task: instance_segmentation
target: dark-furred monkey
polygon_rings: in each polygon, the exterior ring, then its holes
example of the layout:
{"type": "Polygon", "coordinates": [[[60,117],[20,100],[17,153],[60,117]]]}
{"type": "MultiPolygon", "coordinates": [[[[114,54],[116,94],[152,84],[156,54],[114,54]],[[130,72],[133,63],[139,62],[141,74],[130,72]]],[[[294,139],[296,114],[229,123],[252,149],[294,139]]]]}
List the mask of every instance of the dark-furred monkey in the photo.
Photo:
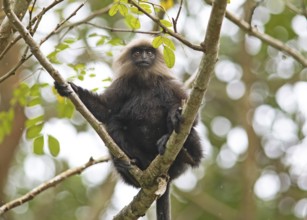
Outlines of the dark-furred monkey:
{"type": "MultiPolygon", "coordinates": [[[[181,108],[182,100],[187,99],[187,93],[183,88],[181,83],[172,76],[164,61],[162,54],[159,50],[152,47],[150,40],[146,39],[134,41],[127,45],[113,64],[113,69],[115,74],[115,78],[111,85],[105,90],[103,94],[95,94],[70,82],[72,88],[89,110],[98,120],[104,124],[109,134],[117,144],[140,169],[145,170],[156,156],[164,153],[166,143],[172,131],[178,132],[180,128],[181,116],[181,108]]],[[[188,166],[194,167],[199,165],[202,157],[202,153],[200,139],[197,133],[193,127],[181,151],[168,171],[170,181],[176,178],[184,172],[188,166]]],[[[166,191],[161,197],[157,199],[157,220],[170,220],[169,207],[169,182],[166,191]]],[[[126,183],[139,188],[138,182],[129,174],[129,167],[126,163],[113,159],[115,167],[126,183]]],[[[68,96],[70,93],[68,87],[55,82],[55,87],[61,96],[68,96]]]]}

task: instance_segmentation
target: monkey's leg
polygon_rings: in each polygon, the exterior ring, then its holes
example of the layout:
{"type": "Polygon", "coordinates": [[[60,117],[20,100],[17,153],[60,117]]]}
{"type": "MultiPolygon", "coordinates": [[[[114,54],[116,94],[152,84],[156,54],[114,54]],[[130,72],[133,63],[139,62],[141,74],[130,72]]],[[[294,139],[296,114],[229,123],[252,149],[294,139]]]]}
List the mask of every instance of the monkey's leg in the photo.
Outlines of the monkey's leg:
{"type": "Polygon", "coordinates": [[[199,165],[203,156],[203,155],[200,138],[199,137],[195,129],[193,128],[192,128],[188,137],[182,149],[182,152],[184,157],[184,161],[188,164],[189,164],[193,167],[195,167],[199,165]]]}
{"type": "Polygon", "coordinates": [[[157,199],[156,204],[156,210],[157,220],[171,220],[170,215],[170,181],[167,185],[166,191],[165,192],[161,197],[157,199]]]}

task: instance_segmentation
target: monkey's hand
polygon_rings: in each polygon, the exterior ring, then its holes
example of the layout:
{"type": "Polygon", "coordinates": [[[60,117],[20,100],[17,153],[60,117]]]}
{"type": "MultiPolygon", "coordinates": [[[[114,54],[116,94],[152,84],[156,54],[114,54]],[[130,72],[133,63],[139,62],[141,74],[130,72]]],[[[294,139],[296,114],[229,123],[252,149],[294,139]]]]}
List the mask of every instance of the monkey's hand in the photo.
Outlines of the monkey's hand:
{"type": "Polygon", "coordinates": [[[160,155],[163,155],[165,151],[167,142],[170,136],[171,135],[168,134],[164,135],[158,140],[156,144],[158,148],[158,151],[160,155]]]}
{"type": "Polygon", "coordinates": [[[175,131],[177,133],[179,133],[180,129],[181,122],[183,121],[183,118],[181,114],[182,112],[182,108],[181,106],[177,108],[169,114],[169,119],[171,123],[172,127],[175,131]]]}
{"type": "Polygon", "coordinates": [[[132,167],[132,165],[137,165],[137,159],[131,159],[130,162],[128,162],[124,160],[116,158],[113,158],[113,163],[117,170],[121,175],[126,183],[127,183],[136,187],[140,187],[139,183],[138,183],[130,173],[129,171],[132,167]]]}
{"type": "MultiPolygon", "coordinates": [[[[54,86],[57,91],[61,96],[68,97],[72,92],[69,88],[67,84],[59,84],[59,83],[55,81],[54,84],[54,86]]],[[[71,82],[68,82],[73,90],[77,93],[78,91],[78,86],[71,82]]]]}

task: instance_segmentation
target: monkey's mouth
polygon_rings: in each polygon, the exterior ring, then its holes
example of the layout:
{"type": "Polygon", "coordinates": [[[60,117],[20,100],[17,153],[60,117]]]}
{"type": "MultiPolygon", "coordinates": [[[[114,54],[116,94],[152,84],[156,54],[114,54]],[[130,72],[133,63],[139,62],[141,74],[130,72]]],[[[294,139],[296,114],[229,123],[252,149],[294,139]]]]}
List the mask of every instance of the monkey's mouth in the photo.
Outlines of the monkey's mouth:
{"type": "Polygon", "coordinates": [[[137,65],[140,67],[149,67],[150,66],[150,62],[146,61],[141,61],[137,62],[137,65]]]}

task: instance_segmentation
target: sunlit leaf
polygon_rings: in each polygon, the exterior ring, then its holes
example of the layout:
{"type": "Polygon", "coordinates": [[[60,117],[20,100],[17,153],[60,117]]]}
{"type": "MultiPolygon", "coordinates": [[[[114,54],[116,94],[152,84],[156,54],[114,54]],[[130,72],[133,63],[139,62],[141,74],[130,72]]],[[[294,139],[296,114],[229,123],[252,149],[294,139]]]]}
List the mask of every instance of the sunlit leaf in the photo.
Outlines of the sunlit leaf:
{"type": "Polygon", "coordinates": [[[162,36],[158,36],[154,38],[152,42],[153,47],[156,48],[157,48],[163,44],[163,37],[162,36]]]}
{"type": "Polygon", "coordinates": [[[113,46],[123,45],[123,43],[122,39],[118,38],[113,38],[107,42],[109,43],[107,44],[111,44],[113,46]]]}
{"type": "Polygon", "coordinates": [[[51,53],[47,55],[48,60],[52,63],[55,64],[61,64],[61,63],[57,58],[57,56],[58,52],[54,51],[52,52],[51,53]]]}
{"type": "MultiPolygon", "coordinates": [[[[61,118],[72,118],[73,114],[75,110],[74,105],[67,99],[65,99],[66,100],[67,100],[66,102],[62,101],[63,102],[58,102],[57,108],[55,109],[57,109],[58,117],[61,118]]],[[[62,99],[63,101],[64,99],[62,99]]]]}
{"type": "Polygon", "coordinates": [[[118,6],[119,10],[119,11],[122,16],[126,16],[128,13],[128,9],[126,5],[121,4],[118,6]]]}
{"type": "Polygon", "coordinates": [[[58,155],[60,151],[60,146],[59,142],[56,138],[51,135],[48,135],[48,147],[51,154],[51,155],[55,157],[58,156],[58,155]]]}
{"type": "Polygon", "coordinates": [[[71,44],[77,41],[77,39],[75,38],[70,37],[72,38],[67,38],[63,41],[67,44],[71,44]]]}
{"type": "Polygon", "coordinates": [[[28,139],[32,139],[40,135],[40,133],[43,127],[43,123],[39,124],[38,124],[34,126],[28,128],[26,132],[26,138],[28,139]]]}
{"type": "Polygon", "coordinates": [[[161,21],[160,19],[161,24],[162,24],[166,27],[172,27],[173,25],[170,21],[162,19],[161,21]]]}
{"type": "Polygon", "coordinates": [[[152,13],[152,10],[151,5],[144,3],[140,3],[139,6],[148,13],[150,13],[148,14],[152,13]]]}
{"type": "Polygon", "coordinates": [[[115,4],[110,8],[109,13],[110,16],[114,16],[117,12],[119,10],[118,5],[119,7],[119,4],[115,4]]]}
{"type": "Polygon", "coordinates": [[[173,7],[174,3],[174,0],[161,0],[161,6],[166,10],[167,10],[172,7],[173,7]]]}
{"type": "Polygon", "coordinates": [[[69,46],[69,45],[65,43],[60,43],[60,44],[56,46],[57,53],[58,52],[60,52],[70,47],[69,46]]]}
{"type": "Polygon", "coordinates": [[[169,48],[170,47],[165,46],[163,50],[163,55],[165,62],[167,66],[167,67],[172,68],[174,66],[175,62],[175,56],[174,51],[169,48]]]}
{"type": "Polygon", "coordinates": [[[30,107],[41,104],[41,98],[40,97],[36,97],[38,98],[31,99],[27,104],[28,107],[30,107]]]}
{"type": "Polygon", "coordinates": [[[163,37],[163,41],[164,45],[170,48],[171,50],[175,50],[175,46],[173,42],[173,41],[166,37],[163,37]]]}
{"type": "Polygon", "coordinates": [[[139,19],[131,15],[127,15],[125,18],[126,23],[127,21],[128,26],[132,28],[133,29],[139,29],[141,26],[139,19]]]}
{"type": "Polygon", "coordinates": [[[40,116],[33,118],[27,120],[26,123],[26,128],[28,128],[40,123],[42,123],[44,120],[44,115],[40,115],[40,116]]]}
{"type": "Polygon", "coordinates": [[[44,136],[40,136],[36,138],[35,137],[33,144],[33,152],[38,155],[43,155],[44,153],[44,136]]]}

